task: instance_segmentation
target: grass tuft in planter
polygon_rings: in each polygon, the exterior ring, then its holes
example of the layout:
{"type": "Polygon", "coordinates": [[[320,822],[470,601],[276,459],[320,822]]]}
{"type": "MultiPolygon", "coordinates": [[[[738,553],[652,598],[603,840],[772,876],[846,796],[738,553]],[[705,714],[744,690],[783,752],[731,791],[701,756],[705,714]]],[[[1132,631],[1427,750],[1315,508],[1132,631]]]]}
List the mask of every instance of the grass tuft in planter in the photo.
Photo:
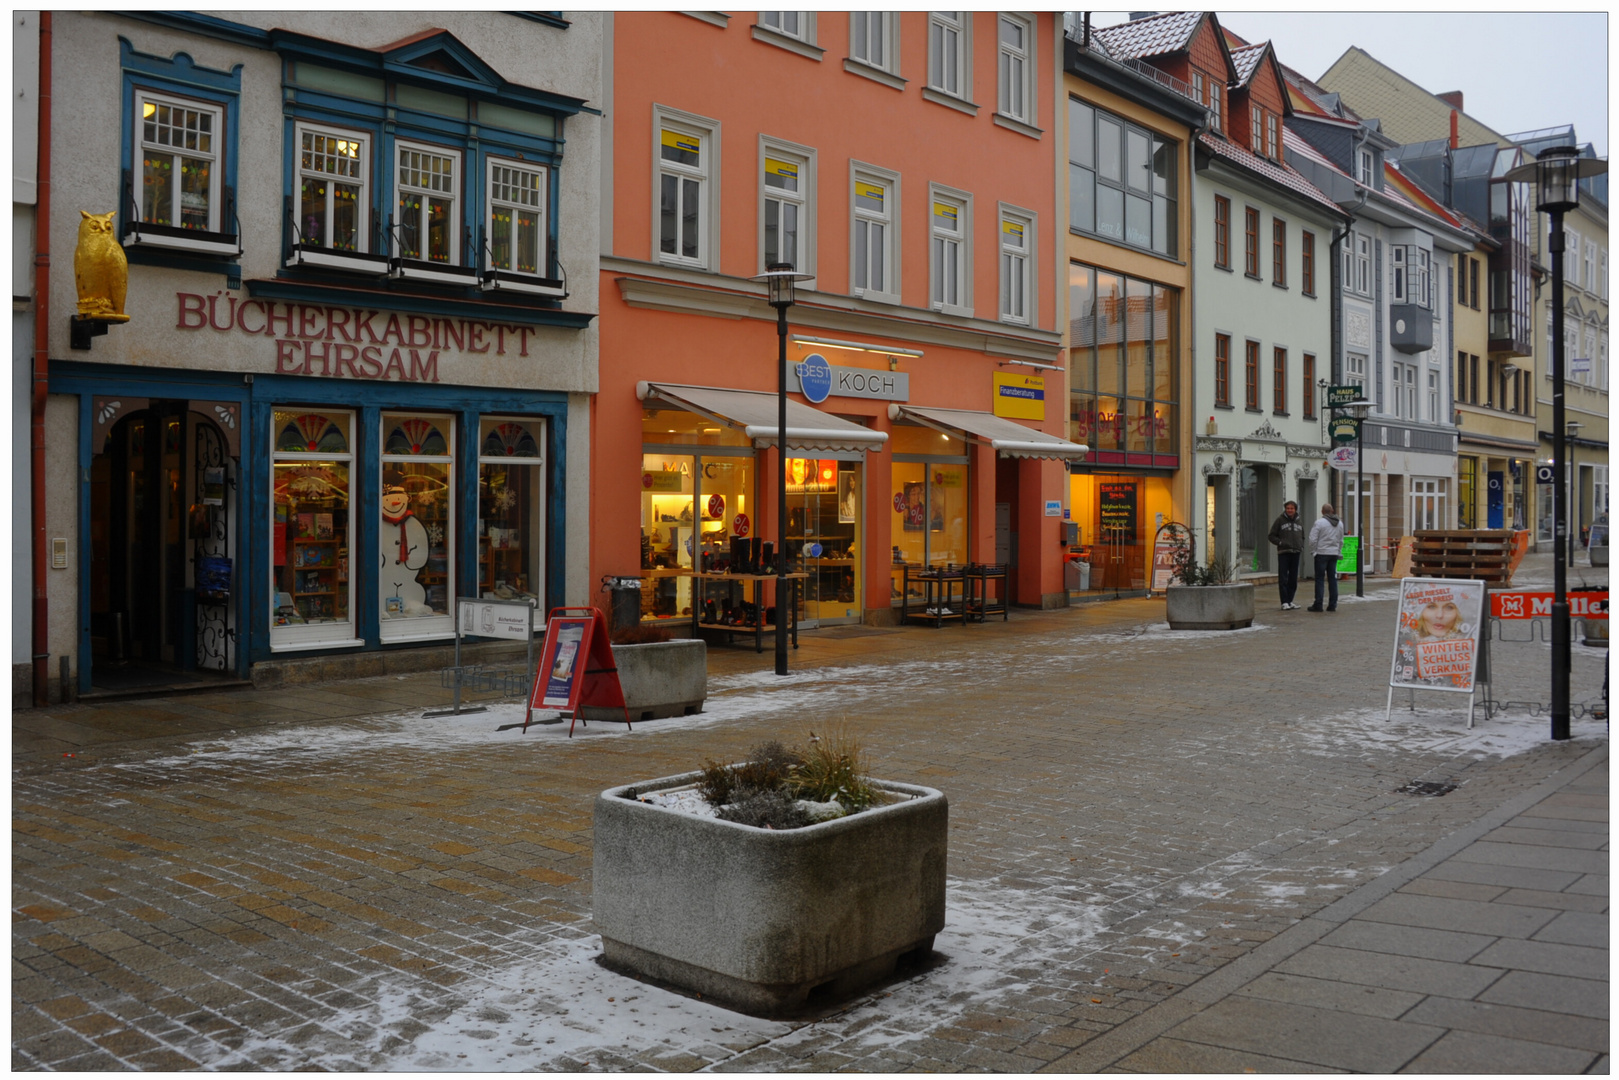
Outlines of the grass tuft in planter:
{"type": "Polygon", "coordinates": [[[770,829],[800,828],[832,816],[854,814],[891,801],[866,779],[863,752],[857,738],[842,725],[824,735],[809,734],[807,751],[774,740],[754,746],[745,762],[728,765],[709,760],[703,766],[697,790],[723,820],[770,829]]]}

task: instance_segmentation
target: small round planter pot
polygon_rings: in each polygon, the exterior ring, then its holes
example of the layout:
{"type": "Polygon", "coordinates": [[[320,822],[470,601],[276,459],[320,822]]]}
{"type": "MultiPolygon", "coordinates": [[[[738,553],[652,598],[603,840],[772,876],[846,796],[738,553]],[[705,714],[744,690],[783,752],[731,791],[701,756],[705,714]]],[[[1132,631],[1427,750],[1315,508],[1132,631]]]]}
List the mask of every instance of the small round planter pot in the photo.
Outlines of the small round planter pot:
{"type": "Polygon", "coordinates": [[[902,798],[895,803],[798,829],[770,830],[694,815],[639,800],[641,795],[691,786],[702,774],[691,773],[610,789],[597,796],[594,816],[593,921],[603,940],[603,963],[632,976],[672,984],[739,1011],[765,1017],[793,1016],[825,1007],[891,975],[902,956],[927,954],[944,922],[948,819],[947,798],[935,789],[875,780],[874,786],[902,798]]]}
{"type": "Polygon", "coordinates": [[[1206,586],[1170,585],[1166,591],[1166,610],[1168,625],[1175,630],[1228,630],[1246,628],[1252,625],[1255,609],[1255,586],[1250,583],[1206,586]]]}

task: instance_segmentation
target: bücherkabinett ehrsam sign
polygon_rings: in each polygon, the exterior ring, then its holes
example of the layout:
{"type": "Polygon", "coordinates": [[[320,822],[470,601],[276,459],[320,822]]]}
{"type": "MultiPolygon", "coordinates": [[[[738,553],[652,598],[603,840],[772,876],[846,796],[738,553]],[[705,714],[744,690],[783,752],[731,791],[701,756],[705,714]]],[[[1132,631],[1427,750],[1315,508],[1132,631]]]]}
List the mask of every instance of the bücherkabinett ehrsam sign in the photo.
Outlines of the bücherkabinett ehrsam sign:
{"type": "Polygon", "coordinates": [[[275,374],[437,384],[440,356],[487,355],[527,359],[536,330],[530,326],[322,304],[238,298],[221,292],[205,295],[177,291],[177,330],[267,339],[266,360],[272,360],[275,374]]]}

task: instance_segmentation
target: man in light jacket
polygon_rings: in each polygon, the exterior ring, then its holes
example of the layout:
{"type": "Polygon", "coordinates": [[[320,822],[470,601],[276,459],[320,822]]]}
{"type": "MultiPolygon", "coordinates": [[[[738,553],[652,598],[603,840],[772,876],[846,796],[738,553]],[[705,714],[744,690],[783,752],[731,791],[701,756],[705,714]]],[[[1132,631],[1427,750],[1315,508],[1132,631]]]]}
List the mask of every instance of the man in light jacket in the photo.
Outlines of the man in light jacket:
{"type": "Polygon", "coordinates": [[[1338,601],[1338,581],[1336,571],[1336,564],[1339,558],[1345,533],[1342,521],[1336,516],[1333,505],[1325,502],[1321,508],[1321,516],[1314,524],[1309,533],[1308,544],[1314,555],[1315,583],[1315,602],[1307,611],[1322,612],[1323,586],[1325,580],[1330,591],[1330,601],[1325,611],[1335,612],[1338,601]]]}
{"type": "Polygon", "coordinates": [[[1278,583],[1282,610],[1296,610],[1297,606],[1293,601],[1297,590],[1299,566],[1306,539],[1306,531],[1299,514],[1296,502],[1289,500],[1284,505],[1284,512],[1273,524],[1268,535],[1269,541],[1277,548],[1278,566],[1278,583]]]}

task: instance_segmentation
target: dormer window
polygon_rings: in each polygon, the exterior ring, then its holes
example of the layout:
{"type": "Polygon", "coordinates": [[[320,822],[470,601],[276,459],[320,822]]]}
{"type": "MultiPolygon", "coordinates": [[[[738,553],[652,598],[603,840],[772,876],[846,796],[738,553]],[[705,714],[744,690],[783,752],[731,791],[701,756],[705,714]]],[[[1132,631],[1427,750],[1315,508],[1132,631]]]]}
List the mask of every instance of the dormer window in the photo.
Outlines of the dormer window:
{"type": "Polygon", "coordinates": [[[1369,187],[1373,186],[1374,164],[1375,155],[1372,151],[1360,148],[1357,152],[1357,179],[1363,185],[1369,187]]]}

